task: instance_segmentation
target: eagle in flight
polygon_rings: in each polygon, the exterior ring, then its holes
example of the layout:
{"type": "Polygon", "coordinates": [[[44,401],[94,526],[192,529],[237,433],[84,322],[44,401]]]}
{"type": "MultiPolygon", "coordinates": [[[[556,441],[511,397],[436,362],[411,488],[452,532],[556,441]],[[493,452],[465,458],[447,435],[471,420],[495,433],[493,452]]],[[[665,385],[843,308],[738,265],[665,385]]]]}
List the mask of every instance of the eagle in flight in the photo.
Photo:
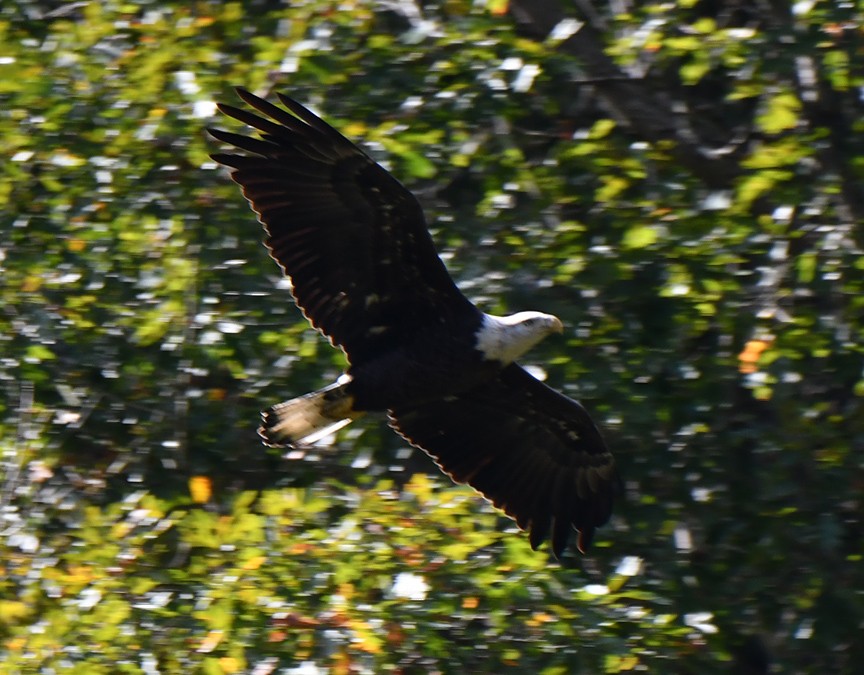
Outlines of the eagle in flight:
{"type": "Polygon", "coordinates": [[[386,411],[391,427],[413,445],[425,451],[452,480],[472,486],[525,530],[534,549],[550,536],[553,554],[561,555],[574,528],[578,533],[577,547],[584,553],[597,527],[608,521],[618,480],[614,460],[598,429],[582,405],[542,383],[517,364],[515,360],[550,333],[562,333],[562,322],[554,316],[532,311],[501,317],[483,313],[458,290],[434,248],[419,202],[404,186],[350,141],[296,101],[279,94],[283,109],[238,87],[238,96],[261,115],[222,103],[221,112],[259,131],[259,138],[212,129],[207,131],[215,138],[240,150],[243,154],[215,153],[211,158],[228,168],[265,229],[267,249],[291,282],[294,300],[311,324],[344,352],[350,365],[345,374],[328,387],[278,404],[263,413],[259,434],[268,446],[309,444],[369,411],[386,411]]]}

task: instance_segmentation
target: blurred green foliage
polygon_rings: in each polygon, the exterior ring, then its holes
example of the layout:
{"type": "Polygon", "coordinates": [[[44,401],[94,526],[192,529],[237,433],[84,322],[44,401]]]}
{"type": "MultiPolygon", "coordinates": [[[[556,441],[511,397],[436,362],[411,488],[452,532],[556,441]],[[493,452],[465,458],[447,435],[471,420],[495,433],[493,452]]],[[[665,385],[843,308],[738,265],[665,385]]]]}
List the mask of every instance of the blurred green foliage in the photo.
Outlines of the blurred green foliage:
{"type": "Polygon", "coordinates": [[[650,3],[578,3],[564,22],[564,3],[544,2],[147,2],[53,3],[22,0],[0,6],[0,275],[0,443],[3,483],[0,595],[0,673],[485,672],[854,673],[864,657],[862,488],[864,484],[864,257],[862,251],[864,12],[854,3],[720,3],[704,0],[650,3]],[[626,490],[589,556],[555,563],[467,488],[453,487],[376,419],[357,423],[315,454],[283,456],[258,444],[254,429],[259,408],[329,383],[343,367],[343,357],[307,327],[260,243],[260,230],[236,189],[210,159],[205,126],[232,126],[214,118],[214,100],[235,103],[232,84],[266,95],[276,89],[313,106],[420,195],[441,253],[465,292],[490,312],[542,309],[562,317],[567,340],[550,340],[529,355],[554,385],[583,400],[602,424],[621,465],[626,490]]]}

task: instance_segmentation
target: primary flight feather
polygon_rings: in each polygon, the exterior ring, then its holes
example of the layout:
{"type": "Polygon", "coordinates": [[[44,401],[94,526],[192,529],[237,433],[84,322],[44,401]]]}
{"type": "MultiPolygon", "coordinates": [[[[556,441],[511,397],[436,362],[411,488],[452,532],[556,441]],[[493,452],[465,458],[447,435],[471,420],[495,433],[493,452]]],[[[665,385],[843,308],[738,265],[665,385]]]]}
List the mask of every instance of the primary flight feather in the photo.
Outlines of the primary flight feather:
{"type": "Polygon", "coordinates": [[[577,546],[584,553],[597,527],[609,520],[617,479],[614,460],[591,418],[580,404],[543,384],[514,361],[550,333],[563,330],[557,317],[537,312],[522,312],[505,318],[484,314],[459,291],[436,252],[419,203],[408,190],[350,141],[294,100],[278,94],[284,109],[239,88],[238,96],[261,115],[220,103],[221,112],[257,130],[259,139],[219,130],[208,130],[215,138],[244,152],[212,154],[214,160],[228,167],[266,230],[266,246],[291,282],[295,301],[310,323],[344,351],[350,364],[346,374],[327,388],[283,402],[263,412],[259,433],[266,444],[280,446],[312,442],[368,411],[386,411],[391,426],[413,445],[427,452],[452,480],[472,486],[526,530],[534,549],[549,537],[556,556],[561,554],[573,529],[579,531],[577,546]]]}

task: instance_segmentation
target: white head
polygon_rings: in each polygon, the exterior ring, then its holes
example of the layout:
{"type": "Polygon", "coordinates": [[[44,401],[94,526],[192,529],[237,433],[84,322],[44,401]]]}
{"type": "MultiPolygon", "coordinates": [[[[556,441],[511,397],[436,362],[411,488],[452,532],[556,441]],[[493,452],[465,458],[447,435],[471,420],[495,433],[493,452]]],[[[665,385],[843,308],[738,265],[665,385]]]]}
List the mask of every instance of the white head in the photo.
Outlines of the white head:
{"type": "Polygon", "coordinates": [[[563,333],[563,325],[556,316],[534,311],[524,311],[505,317],[484,314],[483,322],[477,333],[476,346],[486,360],[497,360],[505,364],[511,363],[551,333],[563,333]]]}

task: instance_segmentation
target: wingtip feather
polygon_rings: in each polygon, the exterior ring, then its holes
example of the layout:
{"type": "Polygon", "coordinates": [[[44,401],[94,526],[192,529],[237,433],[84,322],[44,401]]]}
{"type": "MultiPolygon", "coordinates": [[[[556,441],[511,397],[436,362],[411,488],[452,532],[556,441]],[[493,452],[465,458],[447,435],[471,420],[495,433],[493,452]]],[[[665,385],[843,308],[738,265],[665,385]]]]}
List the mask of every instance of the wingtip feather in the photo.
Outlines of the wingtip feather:
{"type": "Polygon", "coordinates": [[[243,86],[235,86],[234,90],[238,97],[250,104],[252,104],[252,101],[257,101],[261,99],[243,86]]]}

